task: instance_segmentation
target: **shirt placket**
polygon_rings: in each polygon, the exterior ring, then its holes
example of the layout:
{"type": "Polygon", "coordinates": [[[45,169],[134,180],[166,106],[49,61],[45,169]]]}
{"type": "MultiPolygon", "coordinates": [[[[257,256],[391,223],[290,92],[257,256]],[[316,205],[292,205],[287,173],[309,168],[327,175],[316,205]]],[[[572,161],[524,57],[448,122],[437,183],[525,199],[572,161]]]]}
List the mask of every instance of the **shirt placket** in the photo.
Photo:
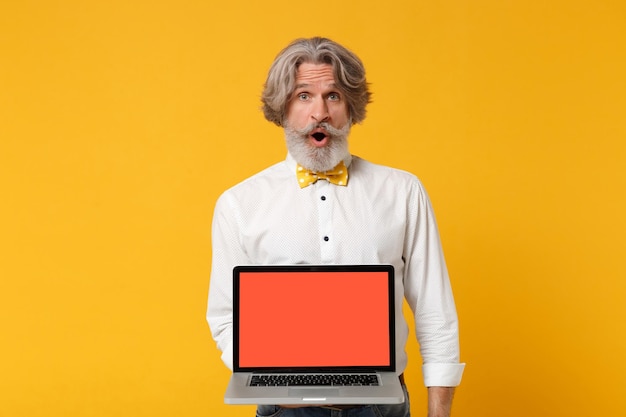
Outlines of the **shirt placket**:
{"type": "Polygon", "coordinates": [[[319,216],[318,219],[318,237],[321,249],[320,254],[322,263],[335,263],[336,241],[332,224],[332,216],[334,201],[331,191],[333,185],[324,180],[321,180],[316,183],[316,196],[319,216]]]}

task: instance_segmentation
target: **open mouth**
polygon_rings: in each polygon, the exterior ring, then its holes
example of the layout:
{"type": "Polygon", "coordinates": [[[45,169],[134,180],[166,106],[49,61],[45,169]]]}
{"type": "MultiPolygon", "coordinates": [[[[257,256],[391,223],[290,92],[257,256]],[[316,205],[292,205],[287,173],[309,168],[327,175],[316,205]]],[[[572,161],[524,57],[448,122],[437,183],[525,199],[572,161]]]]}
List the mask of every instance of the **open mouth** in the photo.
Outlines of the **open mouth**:
{"type": "Polygon", "coordinates": [[[321,132],[316,132],[311,135],[315,140],[319,142],[323,141],[326,137],[326,134],[325,134],[321,132]]]}

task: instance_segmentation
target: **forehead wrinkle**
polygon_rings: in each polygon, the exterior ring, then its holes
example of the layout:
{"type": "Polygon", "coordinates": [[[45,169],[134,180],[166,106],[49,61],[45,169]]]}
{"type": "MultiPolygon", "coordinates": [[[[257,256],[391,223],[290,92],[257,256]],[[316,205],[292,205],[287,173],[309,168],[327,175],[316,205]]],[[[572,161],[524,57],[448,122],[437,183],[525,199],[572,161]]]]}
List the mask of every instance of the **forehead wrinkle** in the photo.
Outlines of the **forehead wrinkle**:
{"type": "Polygon", "coordinates": [[[335,77],[333,67],[327,64],[314,64],[304,63],[298,67],[296,75],[296,82],[298,85],[307,84],[313,81],[316,83],[325,82],[335,84],[335,77]]]}
{"type": "MultiPolygon", "coordinates": [[[[314,84],[310,83],[299,83],[295,85],[296,90],[297,89],[304,88],[308,88],[312,86],[314,84]]],[[[333,89],[337,88],[337,87],[334,81],[333,82],[328,84],[324,85],[326,88],[333,89]]]]}

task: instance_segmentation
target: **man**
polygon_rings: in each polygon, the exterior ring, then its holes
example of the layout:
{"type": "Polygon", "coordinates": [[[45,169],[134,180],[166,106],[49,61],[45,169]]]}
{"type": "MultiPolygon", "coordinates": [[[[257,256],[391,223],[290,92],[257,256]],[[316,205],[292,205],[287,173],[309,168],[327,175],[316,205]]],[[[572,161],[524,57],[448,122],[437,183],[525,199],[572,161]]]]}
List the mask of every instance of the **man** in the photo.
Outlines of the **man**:
{"type": "MultiPolygon", "coordinates": [[[[373,164],[349,154],[347,138],[352,125],[364,120],[370,97],[363,64],[352,52],[327,38],[297,39],[279,54],[270,69],[262,97],[265,118],[284,128],[288,153],[286,159],[251,177],[227,191],[219,198],[215,208],[212,235],[213,256],[207,319],[225,364],[232,370],[232,270],[235,265],[256,264],[391,264],[395,267],[397,362],[398,374],[402,381],[407,362],[405,348],[409,328],[402,314],[402,297],[406,298],[415,315],[416,330],[422,356],[424,381],[428,389],[430,417],[449,417],[454,388],[460,383],[464,365],[459,363],[458,329],[456,311],[433,212],[428,198],[418,178],[406,172],[373,164]]],[[[258,406],[257,416],[336,416],[337,408],[322,407],[288,408],[277,406],[258,406]]],[[[350,407],[342,409],[345,415],[372,416],[410,416],[407,395],[405,404],[350,407]]]]}

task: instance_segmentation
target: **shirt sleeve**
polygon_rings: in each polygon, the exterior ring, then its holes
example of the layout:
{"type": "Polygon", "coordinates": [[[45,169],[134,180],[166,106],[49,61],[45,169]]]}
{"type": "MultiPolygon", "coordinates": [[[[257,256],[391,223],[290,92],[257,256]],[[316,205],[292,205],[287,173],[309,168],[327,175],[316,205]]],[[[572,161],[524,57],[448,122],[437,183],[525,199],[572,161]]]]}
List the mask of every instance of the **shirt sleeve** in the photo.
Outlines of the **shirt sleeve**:
{"type": "Polygon", "coordinates": [[[226,366],[231,370],[233,369],[233,319],[232,270],[235,265],[246,263],[246,257],[241,248],[237,231],[237,213],[227,194],[223,194],[217,201],[214,212],[212,226],[212,262],[207,313],[206,317],[214,340],[222,354],[221,358],[226,366]]]}
{"type": "Polygon", "coordinates": [[[423,377],[426,386],[459,386],[465,365],[459,362],[460,356],[457,313],[434,214],[428,196],[418,181],[410,198],[405,249],[405,272],[404,279],[405,297],[414,315],[416,333],[423,362],[423,377]]]}

